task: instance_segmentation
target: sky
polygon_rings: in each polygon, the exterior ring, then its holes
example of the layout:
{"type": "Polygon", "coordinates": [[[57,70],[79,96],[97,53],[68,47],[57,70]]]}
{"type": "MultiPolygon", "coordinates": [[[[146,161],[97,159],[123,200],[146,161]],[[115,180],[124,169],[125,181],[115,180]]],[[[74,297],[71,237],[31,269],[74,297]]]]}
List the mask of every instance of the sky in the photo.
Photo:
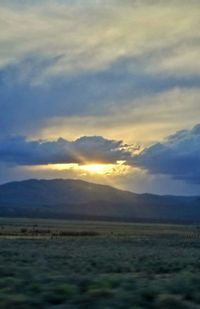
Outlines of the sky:
{"type": "Polygon", "coordinates": [[[0,0],[0,183],[31,178],[73,178],[111,185],[115,187],[140,193],[147,192],[159,194],[200,195],[200,31],[200,0],[106,0],[5,0],[0,0]]]}

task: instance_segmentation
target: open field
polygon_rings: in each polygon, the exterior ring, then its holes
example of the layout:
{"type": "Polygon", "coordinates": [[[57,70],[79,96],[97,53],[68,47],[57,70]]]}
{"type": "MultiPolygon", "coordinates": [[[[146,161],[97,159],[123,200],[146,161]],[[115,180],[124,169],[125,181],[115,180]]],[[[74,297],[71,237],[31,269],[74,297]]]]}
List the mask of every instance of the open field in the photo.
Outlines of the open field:
{"type": "Polygon", "coordinates": [[[11,219],[1,218],[0,223],[0,308],[16,309],[43,308],[93,308],[98,309],[119,308],[134,309],[149,308],[172,309],[186,308],[191,309],[200,308],[200,230],[198,226],[186,225],[135,224],[83,222],[27,219],[11,219]]]}

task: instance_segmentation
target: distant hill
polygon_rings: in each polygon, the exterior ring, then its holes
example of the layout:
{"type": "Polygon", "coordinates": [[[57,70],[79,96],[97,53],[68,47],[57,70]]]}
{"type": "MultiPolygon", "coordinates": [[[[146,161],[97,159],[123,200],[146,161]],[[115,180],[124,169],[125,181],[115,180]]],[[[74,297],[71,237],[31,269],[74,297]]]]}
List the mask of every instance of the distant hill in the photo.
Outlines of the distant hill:
{"type": "Polygon", "coordinates": [[[17,217],[21,216],[34,217],[65,218],[90,219],[124,220],[131,221],[138,221],[142,220],[149,221],[170,221],[183,222],[185,221],[200,222],[200,197],[163,196],[148,194],[137,194],[126,191],[119,190],[109,186],[90,183],[79,180],[71,180],[55,179],[53,180],[29,180],[18,182],[12,182],[0,186],[0,216],[8,216],[17,217]]]}

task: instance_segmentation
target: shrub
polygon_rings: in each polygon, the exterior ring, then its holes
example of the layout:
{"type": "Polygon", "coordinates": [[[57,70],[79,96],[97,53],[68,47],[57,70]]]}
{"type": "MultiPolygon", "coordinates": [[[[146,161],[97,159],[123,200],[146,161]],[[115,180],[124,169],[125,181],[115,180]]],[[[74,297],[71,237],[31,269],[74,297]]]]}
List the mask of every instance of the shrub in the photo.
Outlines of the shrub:
{"type": "Polygon", "coordinates": [[[183,300],[176,296],[172,295],[160,295],[156,301],[156,308],[159,309],[190,309],[186,303],[183,300]]]}

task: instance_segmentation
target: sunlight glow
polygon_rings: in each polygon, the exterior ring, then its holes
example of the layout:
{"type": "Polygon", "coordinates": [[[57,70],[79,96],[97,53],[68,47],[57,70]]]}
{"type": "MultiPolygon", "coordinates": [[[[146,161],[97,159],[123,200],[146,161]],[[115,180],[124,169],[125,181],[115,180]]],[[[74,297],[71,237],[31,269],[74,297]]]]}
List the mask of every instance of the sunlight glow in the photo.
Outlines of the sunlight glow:
{"type": "Polygon", "coordinates": [[[76,164],[78,163],[64,164],[66,163],[59,164],[55,164],[39,165],[30,167],[28,166],[27,165],[26,169],[37,170],[42,170],[51,171],[51,170],[60,172],[75,173],[78,175],[84,176],[89,175],[93,176],[97,175],[102,176],[115,176],[119,175],[126,174],[129,172],[130,167],[126,165],[124,161],[118,161],[114,164],[108,163],[87,163],[82,165],[76,164]]]}
{"type": "Polygon", "coordinates": [[[106,174],[111,173],[115,165],[113,164],[86,164],[88,165],[83,165],[79,166],[80,169],[87,172],[99,174],[103,175],[106,174]]]}

